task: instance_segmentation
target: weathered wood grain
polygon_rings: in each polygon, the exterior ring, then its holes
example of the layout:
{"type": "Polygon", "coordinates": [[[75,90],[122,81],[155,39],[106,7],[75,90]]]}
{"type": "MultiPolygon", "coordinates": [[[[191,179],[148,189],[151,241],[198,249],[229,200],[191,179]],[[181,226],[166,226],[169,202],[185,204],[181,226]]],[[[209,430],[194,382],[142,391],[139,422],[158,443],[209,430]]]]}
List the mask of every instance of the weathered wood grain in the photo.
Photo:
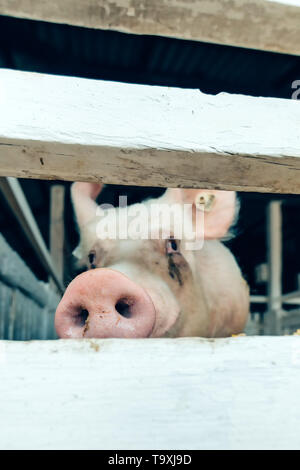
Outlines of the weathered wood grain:
{"type": "Polygon", "coordinates": [[[102,181],[106,183],[170,187],[197,187],[248,191],[300,193],[300,107],[298,101],[251,97],[239,95],[220,94],[216,96],[206,95],[197,90],[193,90],[135,85],[13,71],[1,69],[0,77],[0,174],[4,176],[89,181],[102,181]]]}
{"type": "Polygon", "coordinates": [[[246,337],[212,340],[197,338],[182,339],[110,340],[65,340],[41,342],[0,342],[0,368],[1,372],[0,391],[0,448],[5,449],[295,449],[300,449],[300,337],[246,337]]]}
{"type": "Polygon", "coordinates": [[[146,34],[166,36],[273,51],[300,55],[300,5],[298,0],[200,0],[196,1],[186,0],[64,0],[62,8],[60,0],[54,0],[50,2],[46,0],[0,0],[0,14],[59,23],[63,23],[93,28],[109,29],[138,34],[146,34]]]}
{"type": "Polygon", "coordinates": [[[31,297],[39,306],[44,307],[48,301],[48,297],[46,292],[22,259],[20,257],[8,244],[1,233],[0,235],[0,279],[6,283],[9,286],[20,289],[26,295],[31,297]]]}
{"type": "MultiPolygon", "coordinates": [[[[19,340],[24,341],[34,339],[57,339],[54,324],[54,315],[59,299],[53,291],[48,290],[48,299],[47,304],[43,308],[35,302],[30,295],[26,295],[22,289],[10,286],[0,280],[0,339],[19,340]]],[[[46,286],[40,283],[39,288],[44,291],[46,286]]]]}
{"type": "Polygon", "coordinates": [[[24,234],[46,270],[54,280],[54,282],[57,286],[60,293],[64,292],[63,282],[51,256],[39,229],[21,186],[17,179],[9,177],[7,178],[0,178],[0,190],[5,198],[10,208],[17,220],[24,234]]]}
{"type": "Polygon", "coordinates": [[[34,275],[16,252],[14,252],[0,233],[0,339],[22,340],[39,339],[53,339],[57,338],[54,326],[54,314],[60,298],[48,285],[42,282],[38,281],[34,275]]]}
{"type": "MultiPolygon", "coordinates": [[[[64,267],[65,263],[64,252],[64,243],[65,239],[64,232],[64,217],[65,195],[65,187],[61,184],[57,185],[52,185],[50,189],[50,218],[49,237],[50,253],[59,278],[64,282],[64,267]]],[[[51,285],[55,285],[50,277],[49,281],[51,285]]]]}

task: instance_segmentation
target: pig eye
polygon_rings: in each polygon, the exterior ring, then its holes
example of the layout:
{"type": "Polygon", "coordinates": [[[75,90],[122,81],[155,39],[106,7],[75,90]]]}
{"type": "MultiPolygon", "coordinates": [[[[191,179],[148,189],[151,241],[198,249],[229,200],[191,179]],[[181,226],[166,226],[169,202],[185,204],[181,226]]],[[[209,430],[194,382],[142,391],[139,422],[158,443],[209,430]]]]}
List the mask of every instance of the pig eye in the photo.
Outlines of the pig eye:
{"type": "Polygon", "coordinates": [[[90,264],[90,268],[93,269],[96,267],[95,264],[96,255],[95,251],[91,251],[88,256],[89,264],[90,264]]]}
{"type": "Polygon", "coordinates": [[[167,254],[171,254],[174,253],[179,252],[179,245],[178,241],[172,238],[171,238],[166,241],[166,252],[167,254]]]}

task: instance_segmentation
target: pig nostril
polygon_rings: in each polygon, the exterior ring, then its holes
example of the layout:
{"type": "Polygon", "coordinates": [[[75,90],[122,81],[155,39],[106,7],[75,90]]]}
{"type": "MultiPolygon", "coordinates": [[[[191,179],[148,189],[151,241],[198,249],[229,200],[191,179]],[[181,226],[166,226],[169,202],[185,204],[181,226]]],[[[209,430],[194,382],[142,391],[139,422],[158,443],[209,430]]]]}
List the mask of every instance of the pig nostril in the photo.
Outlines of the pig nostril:
{"type": "Polygon", "coordinates": [[[115,306],[116,311],[122,316],[126,318],[130,318],[131,316],[131,309],[129,304],[128,301],[124,300],[119,300],[115,306]]]}
{"type": "Polygon", "coordinates": [[[81,309],[77,317],[76,318],[76,322],[78,325],[79,326],[85,326],[87,320],[89,316],[89,314],[88,310],[84,309],[81,309]]]}

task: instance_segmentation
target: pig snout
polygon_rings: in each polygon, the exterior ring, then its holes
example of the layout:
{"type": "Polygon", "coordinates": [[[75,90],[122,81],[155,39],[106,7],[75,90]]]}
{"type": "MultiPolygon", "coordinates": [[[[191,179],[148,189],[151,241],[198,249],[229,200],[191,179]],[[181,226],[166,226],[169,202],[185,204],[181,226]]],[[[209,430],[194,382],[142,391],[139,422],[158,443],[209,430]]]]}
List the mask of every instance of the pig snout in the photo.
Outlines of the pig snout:
{"type": "Polygon", "coordinates": [[[57,308],[55,318],[55,325],[58,336],[62,338],[113,338],[138,338],[149,337],[154,327],[156,314],[154,305],[150,297],[144,289],[119,272],[110,269],[98,268],[83,273],[76,277],[69,285],[62,299],[57,308]]]}

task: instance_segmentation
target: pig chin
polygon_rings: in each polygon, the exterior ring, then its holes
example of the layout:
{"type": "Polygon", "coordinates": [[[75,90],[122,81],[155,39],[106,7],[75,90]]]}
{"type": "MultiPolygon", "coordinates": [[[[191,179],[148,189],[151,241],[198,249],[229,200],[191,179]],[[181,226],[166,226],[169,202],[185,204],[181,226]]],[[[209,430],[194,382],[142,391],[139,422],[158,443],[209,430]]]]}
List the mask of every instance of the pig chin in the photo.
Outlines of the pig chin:
{"type": "Polygon", "coordinates": [[[160,288],[158,289],[144,288],[151,299],[153,303],[156,313],[155,321],[153,329],[149,337],[155,338],[164,337],[172,337],[177,336],[180,328],[180,324],[181,314],[179,305],[174,295],[170,290],[168,286],[160,284],[160,288]]]}

